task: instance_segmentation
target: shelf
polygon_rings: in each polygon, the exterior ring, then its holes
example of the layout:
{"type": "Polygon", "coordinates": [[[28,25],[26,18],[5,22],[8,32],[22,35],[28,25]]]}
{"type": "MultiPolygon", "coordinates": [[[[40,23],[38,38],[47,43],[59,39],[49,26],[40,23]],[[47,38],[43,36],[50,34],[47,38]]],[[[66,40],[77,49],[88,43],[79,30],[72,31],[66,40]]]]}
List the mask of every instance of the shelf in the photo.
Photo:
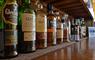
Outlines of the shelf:
{"type": "Polygon", "coordinates": [[[93,19],[93,18],[88,8],[87,7],[86,3],[82,0],[49,0],[45,1],[47,0],[42,0],[42,1],[47,3],[51,3],[57,8],[60,10],[65,12],[71,16],[73,16],[75,18],[82,17],[86,19],[93,19]]]}
{"type": "MultiPolygon", "coordinates": [[[[37,58],[49,53],[53,52],[57,50],[63,49],[73,44],[79,43],[77,42],[64,42],[64,43],[56,45],[57,46],[51,46],[44,49],[38,49],[37,51],[30,53],[23,54],[19,54],[17,57],[9,59],[0,59],[1,60],[35,60],[37,58]]],[[[80,42],[88,38],[86,37],[81,39],[80,38],[80,42]]]]}
{"type": "Polygon", "coordinates": [[[19,54],[19,56],[15,57],[16,58],[6,59],[0,59],[3,60],[31,60],[46,54],[57,50],[68,46],[75,43],[76,42],[64,42],[64,43],[56,45],[57,46],[51,46],[45,49],[40,49],[32,53],[23,54],[19,54]]]}

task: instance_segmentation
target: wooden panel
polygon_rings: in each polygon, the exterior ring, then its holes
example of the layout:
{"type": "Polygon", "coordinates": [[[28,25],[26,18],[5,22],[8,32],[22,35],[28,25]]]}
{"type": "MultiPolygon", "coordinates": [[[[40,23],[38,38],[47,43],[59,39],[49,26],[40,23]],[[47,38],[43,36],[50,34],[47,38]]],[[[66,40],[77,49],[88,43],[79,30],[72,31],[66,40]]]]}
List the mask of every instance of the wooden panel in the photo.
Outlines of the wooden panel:
{"type": "Polygon", "coordinates": [[[82,9],[83,11],[83,6],[78,6],[80,7],[71,8],[67,8],[65,9],[72,10],[78,10],[82,9]]]}
{"type": "Polygon", "coordinates": [[[78,3],[74,3],[76,4],[69,4],[64,6],[64,5],[59,6],[60,10],[62,8],[66,9],[67,8],[74,8],[80,6],[82,6],[82,4],[78,3]]]}
{"type": "Polygon", "coordinates": [[[82,10],[76,9],[63,9],[63,11],[65,11],[70,12],[70,11],[74,13],[75,11],[75,13],[78,12],[85,12],[85,10],[81,9],[82,10]]]}
{"type": "Polygon", "coordinates": [[[65,5],[73,3],[77,3],[79,1],[75,0],[77,1],[73,0],[72,1],[70,0],[66,0],[64,1],[65,0],[58,2],[56,3],[58,4],[54,3],[54,6],[65,5]]]}
{"type": "MultiPolygon", "coordinates": [[[[80,17],[78,16],[86,18],[88,17],[89,20],[89,16],[91,19],[92,16],[86,5],[83,0],[41,0],[47,3],[51,3],[57,8],[62,11],[67,12],[65,13],[69,14],[74,17],[80,17]]],[[[93,18],[92,17],[92,19],[93,19],[93,18]]]]}

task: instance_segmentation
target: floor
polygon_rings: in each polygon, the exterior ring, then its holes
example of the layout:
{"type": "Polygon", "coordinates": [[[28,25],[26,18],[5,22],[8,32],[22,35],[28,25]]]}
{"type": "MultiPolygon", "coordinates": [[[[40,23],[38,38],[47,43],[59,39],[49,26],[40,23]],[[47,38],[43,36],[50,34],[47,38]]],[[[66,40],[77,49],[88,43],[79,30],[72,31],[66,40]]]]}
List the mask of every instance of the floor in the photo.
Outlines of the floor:
{"type": "Polygon", "coordinates": [[[35,59],[32,60],[95,60],[95,38],[88,38],[90,39],[85,39],[80,42],[75,43],[69,46],[56,51],[46,54],[35,59]]]}

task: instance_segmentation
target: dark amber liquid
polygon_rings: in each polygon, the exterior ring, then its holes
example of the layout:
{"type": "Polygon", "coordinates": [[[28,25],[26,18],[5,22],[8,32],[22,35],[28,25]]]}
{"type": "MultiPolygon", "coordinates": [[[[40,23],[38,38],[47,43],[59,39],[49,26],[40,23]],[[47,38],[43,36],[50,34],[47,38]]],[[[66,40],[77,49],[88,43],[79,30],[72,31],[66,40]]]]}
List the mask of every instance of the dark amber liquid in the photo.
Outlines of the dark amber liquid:
{"type": "Polygon", "coordinates": [[[63,39],[64,40],[62,41],[67,42],[67,31],[68,33],[67,29],[64,29],[63,36],[64,34],[63,39]]]}
{"type": "Polygon", "coordinates": [[[53,36],[55,35],[53,33],[55,32],[48,32],[47,35],[47,40],[48,46],[57,45],[55,44],[54,43],[54,38],[57,38],[53,36]]]}
{"type": "Polygon", "coordinates": [[[47,46],[47,33],[45,32],[37,32],[36,35],[36,48],[41,49],[42,48],[46,48],[47,46]]]}
{"type": "MultiPolygon", "coordinates": [[[[57,44],[63,43],[63,36],[62,38],[63,33],[62,32],[60,37],[56,36],[57,38],[57,44]]],[[[61,30],[61,28],[57,28],[57,30],[61,30]]],[[[56,33],[56,35],[59,34],[61,33],[56,33]]]]}
{"type": "Polygon", "coordinates": [[[57,38],[57,44],[63,43],[62,39],[64,38],[57,38]]]}

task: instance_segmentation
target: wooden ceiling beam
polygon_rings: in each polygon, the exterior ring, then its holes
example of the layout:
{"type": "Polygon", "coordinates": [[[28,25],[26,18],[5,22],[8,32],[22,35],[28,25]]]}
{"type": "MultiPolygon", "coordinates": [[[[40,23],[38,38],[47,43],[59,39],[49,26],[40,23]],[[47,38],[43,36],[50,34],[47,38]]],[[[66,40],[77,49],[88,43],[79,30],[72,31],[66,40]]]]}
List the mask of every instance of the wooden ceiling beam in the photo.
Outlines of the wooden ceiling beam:
{"type": "Polygon", "coordinates": [[[73,10],[74,11],[69,10],[65,11],[67,10],[63,10],[67,13],[71,13],[71,14],[78,13],[76,14],[83,13],[86,11],[82,10],[75,10],[77,11],[73,10]],[[70,12],[70,11],[71,11],[72,12],[70,12]]]}
{"type": "Polygon", "coordinates": [[[81,16],[79,17],[84,16],[89,16],[87,14],[83,13],[84,14],[80,13],[76,13],[78,14],[73,13],[72,15],[72,13],[68,13],[68,14],[74,16],[72,17],[81,16]]]}
{"type": "Polygon", "coordinates": [[[65,5],[73,3],[77,3],[79,1],[75,0],[71,0],[73,1],[69,0],[64,0],[66,1],[63,0],[61,1],[56,3],[52,3],[56,6],[65,5]]]}
{"type": "Polygon", "coordinates": [[[82,13],[81,14],[85,12],[83,11],[77,11],[73,12],[75,11],[69,12],[65,11],[66,13],[71,14],[78,14],[82,13]]]}
{"type": "Polygon", "coordinates": [[[85,18],[89,17],[88,18],[90,17],[90,19],[92,15],[91,14],[88,8],[87,7],[87,6],[84,2],[83,0],[40,0],[42,1],[48,3],[46,4],[51,3],[55,6],[54,7],[62,11],[63,12],[65,12],[70,15],[74,17],[87,17],[85,18]],[[66,9],[67,9],[67,10],[66,11],[66,9]],[[83,11],[82,12],[82,10],[83,10],[83,11]]]}
{"type": "Polygon", "coordinates": [[[76,13],[78,14],[72,14],[72,16],[88,16],[87,13],[82,13],[84,14],[80,13],[76,13]]]}
{"type": "Polygon", "coordinates": [[[73,3],[75,4],[63,5],[59,6],[60,9],[72,8],[78,7],[83,5],[79,3],[73,3]]]}
{"type": "MultiPolygon", "coordinates": [[[[78,6],[80,7],[70,8],[65,8],[68,10],[77,10],[80,9],[78,10],[82,9],[83,11],[83,6],[78,6]]],[[[64,9],[63,8],[63,10],[64,10],[64,9]]]]}

